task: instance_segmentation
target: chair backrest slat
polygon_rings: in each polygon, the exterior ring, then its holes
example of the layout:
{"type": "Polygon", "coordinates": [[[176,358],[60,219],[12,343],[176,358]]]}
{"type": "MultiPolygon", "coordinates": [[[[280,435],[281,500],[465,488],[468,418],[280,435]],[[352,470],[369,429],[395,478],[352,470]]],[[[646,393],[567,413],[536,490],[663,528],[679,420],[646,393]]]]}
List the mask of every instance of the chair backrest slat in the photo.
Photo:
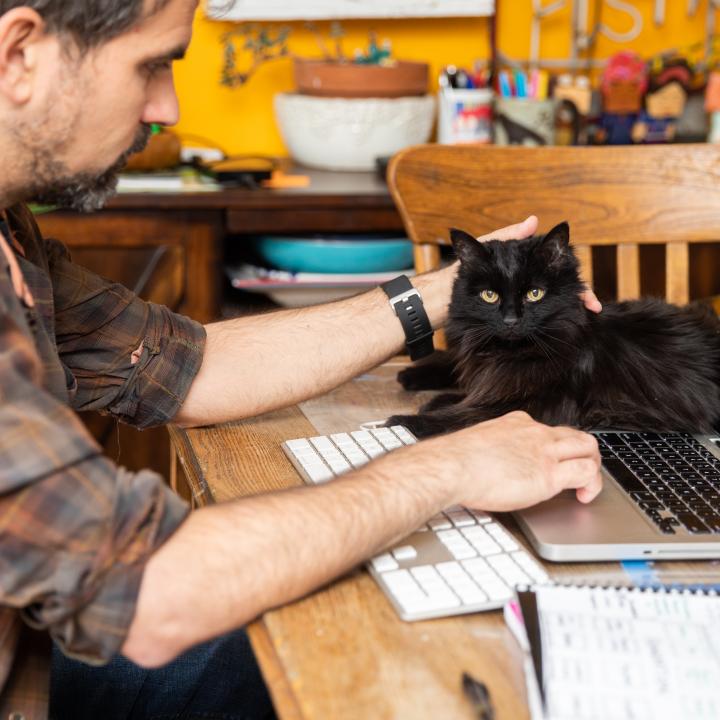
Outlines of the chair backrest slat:
{"type": "Polygon", "coordinates": [[[624,300],[637,299],[640,295],[640,260],[639,245],[634,243],[627,243],[617,246],[617,292],[618,300],[624,300]]]}
{"type": "Polygon", "coordinates": [[[666,298],[669,302],[679,304],[686,304],[689,300],[689,249],[687,243],[679,242],[674,243],[669,243],[666,248],[666,298]]]}
{"type": "Polygon", "coordinates": [[[423,273],[439,267],[441,260],[440,249],[440,245],[420,244],[416,244],[413,249],[414,251],[414,262],[415,268],[418,273],[423,273]]]}
{"type": "Polygon", "coordinates": [[[581,276],[584,282],[588,284],[588,286],[592,286],[593,282],[593,272],[592,251],[592,247],[586,244],[578,245],[574,245],[574,251],[579,261],[581,270],[581,276]]]}

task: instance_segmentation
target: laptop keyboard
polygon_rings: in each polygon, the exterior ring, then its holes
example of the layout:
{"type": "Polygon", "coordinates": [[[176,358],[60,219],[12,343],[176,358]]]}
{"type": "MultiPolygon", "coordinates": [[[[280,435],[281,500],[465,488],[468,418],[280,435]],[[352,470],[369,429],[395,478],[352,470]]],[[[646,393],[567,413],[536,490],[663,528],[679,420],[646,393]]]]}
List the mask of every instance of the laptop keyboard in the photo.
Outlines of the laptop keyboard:
{"type": "Polygon", "coordinates": [[[720,534],[720,461],[689,433],[611,432],[596,433],[604,466],[629,496],[664,534],[674,534],[681,528],[692,534],[720,534]]]}

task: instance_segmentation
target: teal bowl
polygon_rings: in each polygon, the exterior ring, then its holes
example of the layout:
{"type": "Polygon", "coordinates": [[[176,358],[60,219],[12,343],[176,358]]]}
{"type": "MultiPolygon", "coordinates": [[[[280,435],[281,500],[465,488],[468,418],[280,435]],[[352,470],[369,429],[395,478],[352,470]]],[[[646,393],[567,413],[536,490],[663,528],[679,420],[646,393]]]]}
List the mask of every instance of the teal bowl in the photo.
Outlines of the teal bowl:
{"type": "Polygon", "coordinates": [[[404,270],[413,267],[413,252],[412,241],[405,239],[384,239],[363,237],[350,239],[301,239],[273,236],[264,236],[255,240],[255,248],[263,261],[275,268],[289,272],[326,273],[362,273],[385,272],[404,270]]]}

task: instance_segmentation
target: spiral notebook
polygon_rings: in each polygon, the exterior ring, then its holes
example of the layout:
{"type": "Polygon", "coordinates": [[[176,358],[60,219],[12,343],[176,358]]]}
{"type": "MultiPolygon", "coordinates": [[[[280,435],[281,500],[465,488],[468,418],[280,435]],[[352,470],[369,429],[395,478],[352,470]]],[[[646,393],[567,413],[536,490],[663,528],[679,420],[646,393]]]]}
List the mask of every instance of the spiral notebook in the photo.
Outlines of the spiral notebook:
{"type": "Polygon", "coordinates": [[[720,597],[713,591],[681,591],[669,588],[653,589],[616,588],[549,585],[518,592],[518,601],[505,607],[506,620],[525,651],[525,672],[531,716],[535,720],[708,720],[720,718],[720,597]]]}

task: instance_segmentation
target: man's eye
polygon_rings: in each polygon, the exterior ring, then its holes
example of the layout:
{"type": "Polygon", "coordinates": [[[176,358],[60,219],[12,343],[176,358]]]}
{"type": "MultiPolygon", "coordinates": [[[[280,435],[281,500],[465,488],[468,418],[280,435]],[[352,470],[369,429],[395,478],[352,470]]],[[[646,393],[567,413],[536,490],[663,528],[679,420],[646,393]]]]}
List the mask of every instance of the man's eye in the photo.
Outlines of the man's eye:
{"type": "Polygon", "coordinates": [[[499,294],[492,290],[483,290],[480,294],[483,301],[490,304],[494,304],[498,302],[499,298],[499,294]]]}
{"type": "Polygon", "coordinates": [[[526,293],[526,297],[528,301],[533,302],[537,302],[543,299],[546,293],[545,289],[537,288],[533,288],[526,293]]]}
{"type": "Polygon", "coordinates": [[[148,64],[146,67],[147,71],[152,75],[171,70],[172,68],[172,61],[162,61],[148,64]]]}

